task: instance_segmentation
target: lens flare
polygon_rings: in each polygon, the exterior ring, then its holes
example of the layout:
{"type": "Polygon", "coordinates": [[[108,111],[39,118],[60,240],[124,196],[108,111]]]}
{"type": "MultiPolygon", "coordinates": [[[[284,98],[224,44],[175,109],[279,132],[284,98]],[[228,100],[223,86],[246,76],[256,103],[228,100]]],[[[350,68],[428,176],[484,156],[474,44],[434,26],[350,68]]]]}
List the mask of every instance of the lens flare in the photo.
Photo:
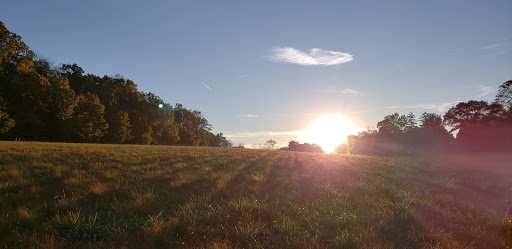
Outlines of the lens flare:
{"type": "Polygon", "coordinates": [[[330,153],[334,152],[335,148],[339,145],[346,141],[346,137],[349,135],[355,135],[363,129],[359,128],[351,121],[345,117],[340,115],[328,115],[321,117],[314,122],[312,124],[308,129],[303,132],[302,137],[302,141],[309,143],[314,143],[318,145],[323,149],[325,153],[330,153]]]}

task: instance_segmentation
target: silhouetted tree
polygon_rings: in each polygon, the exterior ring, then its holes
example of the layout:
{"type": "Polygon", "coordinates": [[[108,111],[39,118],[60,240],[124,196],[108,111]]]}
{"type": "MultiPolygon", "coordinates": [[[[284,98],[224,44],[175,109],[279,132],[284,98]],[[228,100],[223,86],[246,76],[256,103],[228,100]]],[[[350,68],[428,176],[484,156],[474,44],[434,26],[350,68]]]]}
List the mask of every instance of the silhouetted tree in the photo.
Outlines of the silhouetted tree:
{"type": "Polygon", "coordinates": [[[512,107],[512,80],[510,80],[499,86],[498,92],[495,98],[495,102],[502,105],[506,110],[510,110],[512,107]]]}
{"type": "Polygon", "coordinates": [[[214,135],[212,133],[212,138],[214,139],[210,142],[210,146],[217,147],[233,147],[232,143],[227,139],[226,139],[222,133],[218,133],[220,134],[214,135]]]}
{"type": "Polygon", "coordinates": [[[42,58],[38,58],[38,59],[34,61],[34,70],[39,74],[45,77],[49,77],[56,76],[59,74],[59,71],[55,69],[47,59],[42,58]]]}
{"type": "Polygon", "coordinates": [[[348,149],[351,154],[365,154],[369,155],[378,154],[382,154],[380,143],[381,143],[378,134],[378,130],[374,129],[367,129],[367,130],[359,132],[357,136],[347,136],[347,140],[349,147],[348,149]]]}
{"type": "MultiPolygon", "coordinates": [[[[500,104],[502,105],[505,110],[502,115],[503,115],[504,122],[508,125],[505,126],[512,127],[512,80],[510,80],[500,85],[500,86],[497,94],[495,98],[495,103],[500,104]]],[[[512,131],[510,131],[511,128],[510,128],[505,131],[510,134],[508,134],[508,138],[510,138],[512,131]]]]}
{"type": "Polygon", "coordinates": [[[390,137],[394,137],[410,131],[416,128],[416,123],[415,117],[413,113],[409,113],[407,116],[403,115],[400,116],[398,113],[396,113],[389,115],[385,116],[383,120],[377,123],[377,127],[379,131],[379,134],[385,135],[390,137]]]}
{"type": "Polygon", "coordinates": [[[409,146],[415,148],[414,153],[426,155],[424,154],[440,153],[447,150],[449,145],[452,143],[453,137],[446,129],[444,125],[442,117],[440,115],[433,113],[428,113],[424,112],[420,117],[420,127],[412,133],[411,140],[412,144],[409,146]]]}
{"type": "Polygon", "coordinates": [[[484,101],[477,101],[471,100],[467,102],[462,102],[458,103],[455,107],[450,108],[444,116],[444,122],[449,126],[453,128],[450,131],[451,133],[457,131],[462,134],[466,133],[466,130],[470,130],[474,128],[485,127],[490,125],[494,125],[499,122],[502,117],[504,110],[502,106],[498,104],[494,103],[490,105],[484,101]]]}
{"type": "Polygon", "coordinates": [[[385,116],[383,120],[377,123],[378,133],[373,139],[375,140],[374,145],[374,151],[379,154],[393,154],[410,153],[414,148],[414,139],[417,127],[417,123],[414,114],[410,113],[407,115],[400,115],[397,113],[385,116]]]}
{"type": "Polygon", "coordinates": [[[505,110],[501,104],[495,103],[489,104],[484,101],[472,101],[458,103],[455,107],[450,108],[444,116],[444,122],[453,129],[449,131],[453,133],[457,132],[456,139],[459,148],[474,150],[494,150],[499,147],[503,147],[503,137],[505,130],[503,119],[505,110]]]}
{"type": "Polygon", "coordinates": [[[433,113],[428,113],[424,112],[420,117],[420,123],[421,121],[420,127],[426,129],[439,130],[437,129],[445,130],[442,117],[440,115],[433,113]]]}
{"type": "Polygon", "coordinates": [[[350,135],[346,137],[347,141],[347,152],[351,154],[357,154],[356,151],[356,145],[358,138],[358,136],[356,135],[350,135]]]}
{"type": "Polygon", "coordinates": [[[277,143],[273,140],[271,139],[267,141],[266,140],[265,147],[267,147],[269,149],[274,150],[277,143]]]}
{"type": "Polygon", "coordinates": [[[342,144],[336,147],[335,149],[335,153],[338,154],[347,154],[348,152],[348,144],[346,143],[342,143],[342,144]]]}
{"type": "Polygon", "coordinates": [[[78,94],[84,94],[88,92],[95,94],[97,94],[96,91],[91,90],[93,89],[88,89],[86,82],[87,82],[86,78],[82,76],[85,73],[83,69],[76,64],[63,64],[60,68],[59,70],[61,74],[62,75],[68,79],[70,87],[78,94]]]}

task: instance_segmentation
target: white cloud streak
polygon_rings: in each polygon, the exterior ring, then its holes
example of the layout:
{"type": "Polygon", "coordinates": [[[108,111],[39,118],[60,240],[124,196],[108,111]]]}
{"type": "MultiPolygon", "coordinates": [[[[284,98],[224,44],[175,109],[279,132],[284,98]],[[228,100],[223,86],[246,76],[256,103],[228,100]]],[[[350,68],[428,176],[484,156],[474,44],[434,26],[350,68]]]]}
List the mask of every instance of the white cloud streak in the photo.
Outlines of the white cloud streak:
{"type": "Polygon", "coordinates": [[[395,106],[383,107],[386,109],[419,109],[436,110],[440,112],[444,112],[445,111],[450,107],[462,101],[452,101],[454,102],[449,102],[438,104],[425,104],[411,105],[395,106]]]}
{"type": "Polygon", "coordinates": [[[505,39],[500,42],[488,45],[481,48],[482,50],[487,52],[489,56],[494,56],[506,54],[512,51],[512,42],[509,40],[511,39],[505,39]]]}
{"type": "Polygon", "coordinates": [[[347,88],[345,89],[336,89],[324,91],[322,92],[327,93],[338,93],[347,94],[355,96],[363,96],[363,93],[359,91],[352,89],[347,88]]]}
{"type": "Polygon", "coordinates": [[[259,116],[260,115],[252,114],[240,114],[239,117],[244,118],[258,118],[259,116]]]}
{"type": "Polygon", "coordinates": [[[492,86],[480,85],[480,90],[483,92],[477,97],[482,97],[487,95],[495,91],[495,90],[492,86]]]}
{"type": "Polygon", "coordinates": [[[311,49],[309,54],[294,48],[290,47],[274,47],[272,50],[273,54],[269,57],[271,61],[287,63],[303,65],[325,65],[323,66],[335,65],[345,63],[353,60],[353,56],[351,54],[335,51],[324,50],[317,48],[311,49]]]}
{"type": "Polygon", "coordinates": [[[211,91],[213,91],[211,88],[203,83],[201,83],[204,87],[211,91]]]}

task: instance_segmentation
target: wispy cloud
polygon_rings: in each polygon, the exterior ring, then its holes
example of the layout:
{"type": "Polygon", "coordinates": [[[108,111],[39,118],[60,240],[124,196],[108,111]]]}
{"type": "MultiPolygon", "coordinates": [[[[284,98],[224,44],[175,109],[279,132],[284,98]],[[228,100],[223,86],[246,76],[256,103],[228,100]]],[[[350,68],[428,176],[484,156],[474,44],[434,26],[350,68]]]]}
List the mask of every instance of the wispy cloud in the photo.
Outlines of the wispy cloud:
{"type": "Polygon", "coordinates": [[[204,87],[211,91],[213,91],[211,88],[203,83],[201,83],[204,87]]]}
{"type": "Polygon", "coordinates": [[[244,118],[255,118],[259,117],[259,115],[253,114],[240,114],[239,117],[244,118]]]}
{"type": "Polygon", "coordinates": [[[482,49],[486,50],[493,49],[501,47],[501,43],[495,43],[497,44],[493,44],[482,47],[482,49]]]}
{"type": "Polygon", "coordinates": [[[348,62],[353,60],[353,56],[351,54],[335,51],[324,50],[317,48],[311,49],[309,54],[307,53],[291,47],[275,47],[272,49],[273,53],[269,58],[271,61],[304,65],[335,65],[348,62]]]}
{"type": "Polygon", "coordinates": [[[477,97],[482,97],[487,95],[495,91],[494,87],[490,86],[483,85],[479,85],[480,89],[483,92],[477,97]]]}
{"type": "Polygon", "coordinates": [[[328,93],[338,93],[347,94],[355,96],[363,96],[363,93],[359,91],[352,89],[347,88],[345,89],[335,89],[323,91],[321,92],[328,93]]]}
{"type": "Polygon", "coordinates": [[[240,75],[240,78],[244,78],[250,76],[247,74],[243,75],[240,75]]]}
{"type": "Polygon", "coordinates": [[[454,102],[449,102],[438,104],[425,104],[411,105],[407,105],[395,106],[383,107],[386,109],[417,109],[436,110],[442,112],[446,111],[448,108],[462,101],[452,101],[454,102]]]}
{"type": "Polygon", "coordinates": [[[498,42],[488,45],[480,48],[485,51],[486,51],[488,56],[494,56],[506,54],[512,51],[512,44],[511,39],[505,39],[498,42]]]}

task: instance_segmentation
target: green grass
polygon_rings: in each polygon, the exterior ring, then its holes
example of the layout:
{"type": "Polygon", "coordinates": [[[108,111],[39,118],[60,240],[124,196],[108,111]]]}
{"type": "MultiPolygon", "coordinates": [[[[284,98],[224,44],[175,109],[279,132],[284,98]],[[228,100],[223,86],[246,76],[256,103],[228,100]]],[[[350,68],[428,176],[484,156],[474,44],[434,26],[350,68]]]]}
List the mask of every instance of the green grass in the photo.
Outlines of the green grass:
{"type": "Polygon", "coordinates": [[[505,206],[511,202],[512,189],[509,182],[497,185],[473,174],[457,174],[432,167],[433,162],[410,159],[361,156],[345,156],[261,150],[183,147],[69,144],[12,142],[0,142],[0,248],[512,248],[512,224],[510,215],[469,202],[462,197],[461,187],[471,183],[472,188],[483,193],[501,187],[510,191],[497,191],[505,206]]]}

